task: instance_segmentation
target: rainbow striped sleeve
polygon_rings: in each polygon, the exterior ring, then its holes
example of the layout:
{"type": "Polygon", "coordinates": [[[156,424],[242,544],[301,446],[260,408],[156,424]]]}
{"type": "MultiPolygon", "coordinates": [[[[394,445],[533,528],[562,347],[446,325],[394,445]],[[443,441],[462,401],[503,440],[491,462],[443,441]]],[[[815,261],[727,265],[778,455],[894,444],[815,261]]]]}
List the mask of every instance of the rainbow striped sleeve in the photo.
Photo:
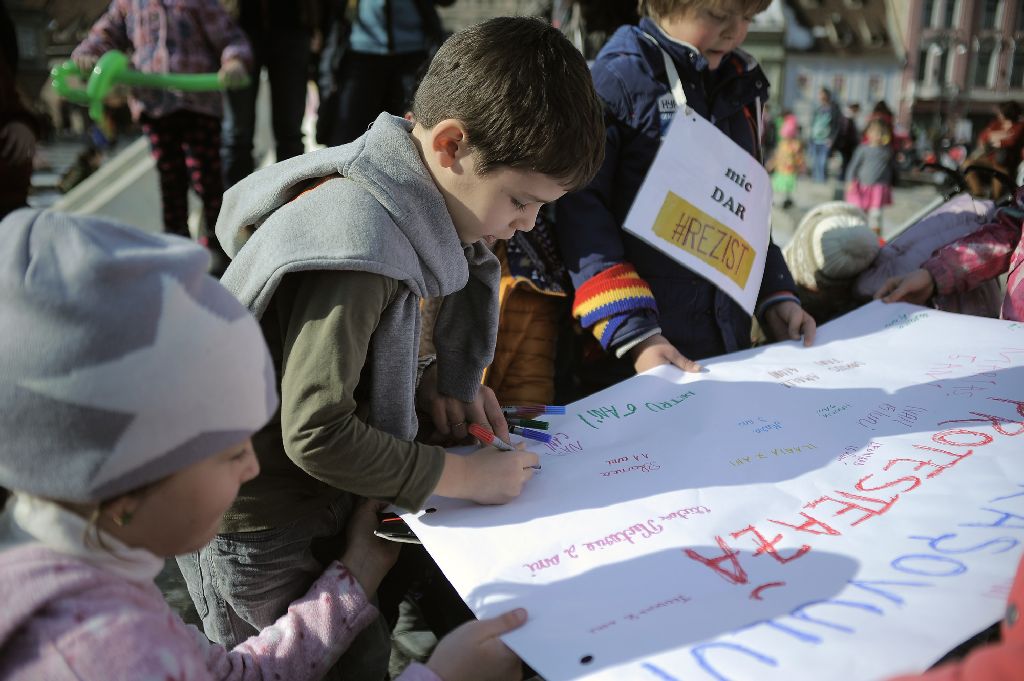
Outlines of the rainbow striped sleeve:
{"type": "Polygon", "coordinates": [[[657,307],[650,287],[637,273],[634,267],[628,263],[620,263],[592,277],[576,290],[572,313],[585,328],[589,327],[604,349],[608,350],[614,334],[632,312],[647,309],[657,313],[657,307]]]}

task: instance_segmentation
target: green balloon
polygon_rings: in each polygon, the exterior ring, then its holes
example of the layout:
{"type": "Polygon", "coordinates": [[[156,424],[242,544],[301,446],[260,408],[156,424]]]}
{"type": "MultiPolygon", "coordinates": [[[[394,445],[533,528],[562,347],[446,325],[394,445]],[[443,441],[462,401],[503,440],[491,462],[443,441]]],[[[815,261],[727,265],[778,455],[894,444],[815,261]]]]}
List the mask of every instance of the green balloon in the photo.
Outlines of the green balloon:
{"type": "Polygon", "coordinates": [[[114,85],[116,79],[128,66],[128,57],[123,52],[112,50],[101,56],[95,65],[86,86],[86,94],[89,100],[89,113],[91,118],[98,123],[102,122],[104,117],[103,102],[109,92],[114,85]]]}
{"type": "Polygon", "coordinates": [[[89,100],[84,89],[80,89],[72,88],[67,82],[68,76],[74,76],[81,79],[82,77],[76,64],[72,61],[69,61],[53,67],[51,71],[51,84],[55,91],[62,97],[73,103],[87,105],[89,100]]]}
{"type": "MultiPolygon", "coordinates": [[[[121,51],[111,50],[100,57],[87,80],[84,88],[73,88],[66,82],[69,76],[85,79],[73,61],[68,61],[51,69],[52,86],[59,95],[72,102],[88,106],[90,117],[99,124],[103,125],[103,101],[115,85],[119,83],[134,87],[154,88],[187,91],[213,91],[225,89],[217,73],[143,73],[129,68],[129,58],[121,51]]],[[[250,82],[248,78],[236,87],[246,87],[250,82]]]]}

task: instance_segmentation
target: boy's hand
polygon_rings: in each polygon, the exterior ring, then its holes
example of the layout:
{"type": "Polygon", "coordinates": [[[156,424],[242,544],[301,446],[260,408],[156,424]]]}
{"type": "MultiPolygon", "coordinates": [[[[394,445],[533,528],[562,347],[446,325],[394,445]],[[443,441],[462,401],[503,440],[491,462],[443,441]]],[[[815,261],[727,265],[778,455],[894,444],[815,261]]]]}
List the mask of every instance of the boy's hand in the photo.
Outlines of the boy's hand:
{"type": "Polygon", "coordinates": [[[347,545],[339,560],[360,584],[369,599],[376,592],[383,578],[395,563],[401,548],[400,544],[382,539],[373,534],[379,523],[377,513],[388,505],[384,502],[363,500],[355,509],[347,524],[346,531],[347,545]]]}
{"type": "Polygon", "coordinates": [[[936,288],[932,275],[925,269],[921,268],[903,276],[889,278],[874,295],[874,299],[880,299],[886,303],[898,302],[900,301],[923,305],[933,296],[936,288]]]}
{"type": "Polygon", "coordinates": [[[812,346],[816,332],[816,321],[798,304],[789,300],[785,300],[768,308],[764,315],[764,319],[768,334],[774,341],[787,340],[796,340],[803,336],[804,347],[812,346]]]}
{"type": "Polygon", "coordinates": [[[470,500],[480,504],[504,504],[519,496],[525,484],[534,474],[533,466],[540,464],[537,453],[525,450],[525,443],[519,443],[514,451],[501,451],[491,447],[484,447],[470,455],[462,456],[447,452],[444,469],[435,491],[437,495],[470,500]]]}
{"type": "Polygon", "coordinates": [[[248,73],[244,64],[239,59],[231,59],[224,63],[218,73],[218,79],[221,84],[230,89],[240,88],[245,86],[248,81],[248,73]]]}
{"type": "Polygon", "coordinates": [[[518,608],[491,619],[467,622],[454,630],[440,641],[427,663],[427,667],[444,681],[519,681],[522,677],[522,667],[519,659],[498,637],[521,626],[527,619],[526,609],[518,608]]]}
{"type": "Polygon", "coordinates": [[[421,379],[417,395],[417,406],[422,410],[430,413],[436,430],[442,435],[463,441],[468,435],[467,424],[476,423],[489,427],[496,436],[507,442],[510,435],[507,422],[493,390],[486,386],[481,385],[474,400],[468,403],[453,397],[442,395],[437,390],[437,363],[427,368],[421,379]]]}
{"type": "Polygon", "coordinates": [[[627,354],[633,362],[635,370],[638,374],[660,365],[671,364],[687,372],[699,372],[703,369],[698,363],[687,358],[681,353],[660,333],[647,339],[630,349],[627,354]]]}

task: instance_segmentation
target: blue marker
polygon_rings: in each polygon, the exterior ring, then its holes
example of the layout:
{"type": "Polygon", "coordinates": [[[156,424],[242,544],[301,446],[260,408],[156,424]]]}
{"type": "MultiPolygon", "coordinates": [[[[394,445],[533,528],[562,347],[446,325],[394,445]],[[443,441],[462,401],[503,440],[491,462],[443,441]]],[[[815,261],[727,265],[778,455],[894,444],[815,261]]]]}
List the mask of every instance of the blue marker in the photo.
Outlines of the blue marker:
{"type": "Polygon", "coordinates": [[[517,434],[523,437],[535,440],[543,443],[547,443],[551,441],[552,437],[550,434],[540,431],[515,425],[511,425],[508,430],[512,433],[517,434]]]}

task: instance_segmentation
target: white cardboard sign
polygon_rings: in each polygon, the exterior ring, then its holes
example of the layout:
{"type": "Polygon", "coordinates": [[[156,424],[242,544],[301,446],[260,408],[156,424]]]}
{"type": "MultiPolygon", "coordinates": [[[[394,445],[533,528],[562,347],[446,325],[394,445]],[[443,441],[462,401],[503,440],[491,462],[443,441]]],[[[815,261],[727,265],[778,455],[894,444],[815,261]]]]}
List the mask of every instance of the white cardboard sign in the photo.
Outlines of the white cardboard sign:
{"type": "Polygon", "coordinates": [[[762,280],[770,234],[771,200],[772,195],[769,175],[757,160],[702,117],[686,109],[677,112],[654,161],[626,217],[624,228],[710,281],[734,298],[749,314],[753,313],[762,280]]]}

